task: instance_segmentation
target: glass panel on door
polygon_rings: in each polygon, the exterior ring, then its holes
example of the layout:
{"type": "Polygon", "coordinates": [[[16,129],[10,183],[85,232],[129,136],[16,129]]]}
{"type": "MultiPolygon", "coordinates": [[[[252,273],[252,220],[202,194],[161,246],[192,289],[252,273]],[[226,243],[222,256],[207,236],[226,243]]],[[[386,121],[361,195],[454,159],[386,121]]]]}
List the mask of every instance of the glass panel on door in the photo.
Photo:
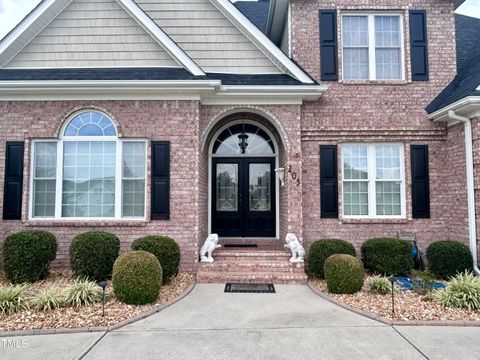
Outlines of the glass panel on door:
{"type": "Polygon", "coordinates": [[[216,211],[238,211],[238,164],[217,164],[216,167],[216,211]]]}
{"type": "Polygon", "coordinates": [[[251,163],[249,166],[249,211],[271,211],[271,167],[270,163],[251,163]]]}

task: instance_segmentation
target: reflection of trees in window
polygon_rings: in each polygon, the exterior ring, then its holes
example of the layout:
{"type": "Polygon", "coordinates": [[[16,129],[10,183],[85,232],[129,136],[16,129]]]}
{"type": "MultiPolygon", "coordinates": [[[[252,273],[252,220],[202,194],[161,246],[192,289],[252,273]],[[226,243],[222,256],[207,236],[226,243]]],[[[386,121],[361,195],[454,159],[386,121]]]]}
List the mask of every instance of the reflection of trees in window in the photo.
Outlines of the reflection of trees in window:
{"type": "Polygon", "coordinates": [[[231,174],[231,171],[225,170],[217,174],[217,211],[237,211],[237,181],[235,173],[231,174]]]}

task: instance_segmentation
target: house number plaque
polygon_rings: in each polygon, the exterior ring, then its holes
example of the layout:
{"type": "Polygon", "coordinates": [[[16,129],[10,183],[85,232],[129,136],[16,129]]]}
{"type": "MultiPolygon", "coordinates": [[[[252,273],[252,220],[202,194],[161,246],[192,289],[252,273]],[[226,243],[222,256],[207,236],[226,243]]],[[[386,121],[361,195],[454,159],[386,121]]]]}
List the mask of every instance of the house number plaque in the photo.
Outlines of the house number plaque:
{"type": "Polygon", "coordinates": [[[298,186],[300,185],[300,179],[297,175],[297,173],[292,170],[292,165],[289,165],[288,168],[288,172],[290,175],[290,176],[294,181],[297,187],[298,186]]]}

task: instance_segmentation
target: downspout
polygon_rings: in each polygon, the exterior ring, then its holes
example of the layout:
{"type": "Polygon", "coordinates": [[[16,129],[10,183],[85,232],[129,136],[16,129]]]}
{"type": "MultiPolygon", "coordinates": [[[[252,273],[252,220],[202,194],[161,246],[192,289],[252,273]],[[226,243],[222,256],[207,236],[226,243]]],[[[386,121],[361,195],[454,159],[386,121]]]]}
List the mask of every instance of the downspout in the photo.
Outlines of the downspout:
{"type": "Polygon", "coordinates": [[[457,115],[454,110],[449,110],[448,115],[449,119],[460,121],[464,123],[465,143],[466,168],[467,186],[467,197],[468,219],[468,226],[470,250],[472,255],[473,265],[473,269],[476,274],[480,276],[480,269],[478,268],[477,251],[476,226],[475,200],[474,183],[474,175],[473,152],[472,129],[471,121],[469,118],[457,115]]]}

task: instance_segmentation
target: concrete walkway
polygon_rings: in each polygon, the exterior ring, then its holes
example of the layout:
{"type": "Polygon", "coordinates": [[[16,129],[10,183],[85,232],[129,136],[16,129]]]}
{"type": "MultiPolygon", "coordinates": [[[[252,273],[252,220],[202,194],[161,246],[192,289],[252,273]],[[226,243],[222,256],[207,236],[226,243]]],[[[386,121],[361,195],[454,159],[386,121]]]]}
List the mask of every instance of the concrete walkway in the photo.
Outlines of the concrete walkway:
{"type": "Polygon", "coordinates": [[[391,327],[363,317],[338,307],[317,296],[307,286],[276,286],[277,294],[224,294],[222,285],[202,285],[195,286],[191,294],[179,302],[159,313],[114,332],[81,334],[32,336],[0,339],[0,359],[56,360],[71,359],[97,360],[104,359],[179,359],[183,360],[194,359],[371,359],[478,359],[480,352],[480,328],[444,327],[391,327]],[[11,346],[14,338],[19,346],[11,346]]]}

